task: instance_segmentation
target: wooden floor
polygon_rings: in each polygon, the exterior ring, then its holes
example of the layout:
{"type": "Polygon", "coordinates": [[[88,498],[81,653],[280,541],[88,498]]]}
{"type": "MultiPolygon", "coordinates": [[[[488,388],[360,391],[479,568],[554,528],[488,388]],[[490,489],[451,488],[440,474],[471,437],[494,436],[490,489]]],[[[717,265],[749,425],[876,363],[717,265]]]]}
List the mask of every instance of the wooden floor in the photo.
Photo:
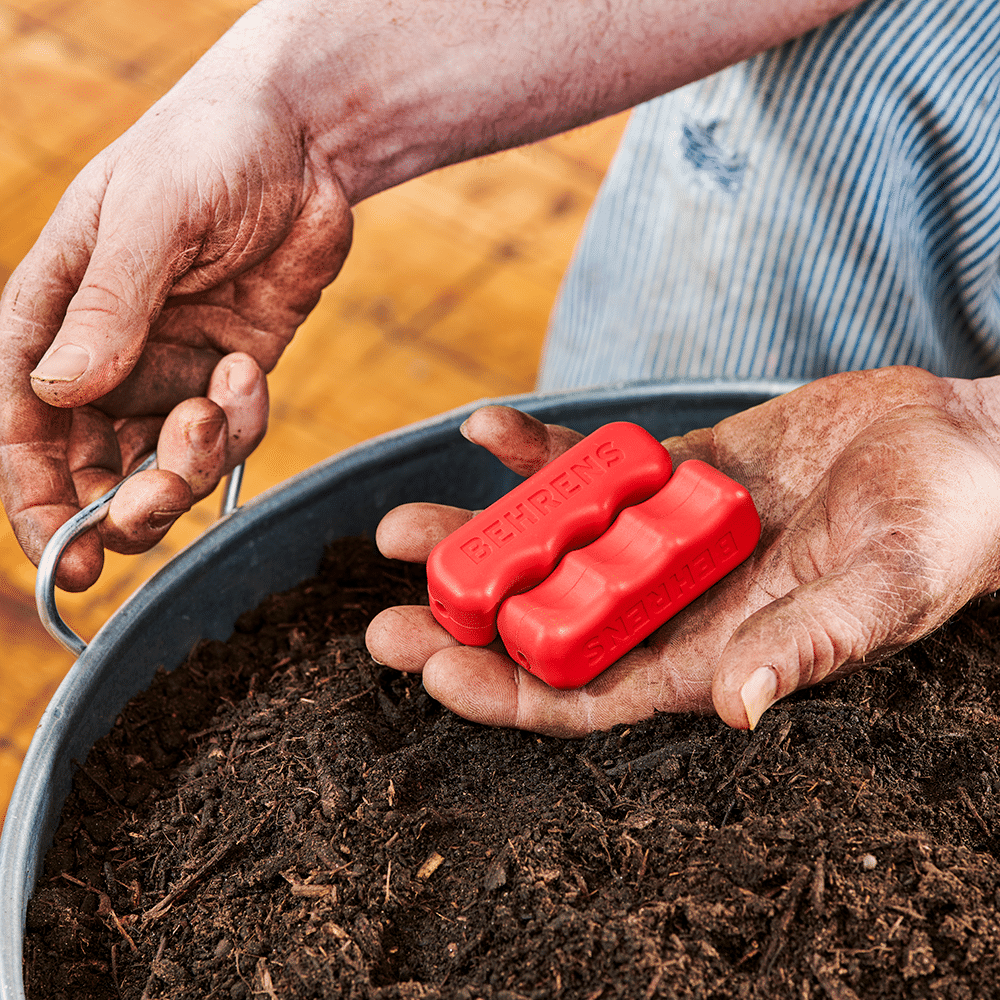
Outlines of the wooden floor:
{"type": "MultiPolygon", "coordinates": [[[[388,430],[477,399],[531,390],[548,313],[583,220],[625,123],[621,116],[538,145],[442,171],[375,197],[357,208],[354,247],[347,265],[271,376],[272,416],[268,437],[248,463],[243,496],[250,497],[337,451],[388,430]]],[[[232,0],[0,0],[0,285],[30,247],[65,187],[88,159],[124,131],[250,4],[232,0]]],[[[33,599],[34,569],[20,553],[6,519],[0,524],[0,818],[7,805],[21,761],[42,711],[72,661],[38,624],[33,599]]],[[[180,522],[155,551],[140,557],[110,557],[100,583],[85,595],[62,595],[59,608],[71,626],[88,639],[142,581],[211,523],[218,509],[218,496],[206,500],[180,522]]]]}

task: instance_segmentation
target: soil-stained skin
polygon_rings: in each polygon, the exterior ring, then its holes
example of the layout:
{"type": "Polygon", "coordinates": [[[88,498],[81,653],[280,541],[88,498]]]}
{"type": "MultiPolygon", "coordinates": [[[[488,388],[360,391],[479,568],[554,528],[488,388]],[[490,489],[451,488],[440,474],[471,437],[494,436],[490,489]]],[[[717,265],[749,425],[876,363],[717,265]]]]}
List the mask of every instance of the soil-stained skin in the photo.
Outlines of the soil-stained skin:
{"type": "Polygon", "coordinates": [[[714,718],[670,714],[572,742],[469,724],[428,699],[417,678],[376,667],[365,652],[363,636],[369,618],[388,605],[422,600],[420,568],[381,560],[365,542],[343,542],[333,547],[316,578],[244,615],[229,643],[208,643],[134,701],[81,767],[28,915],[26,967],[30,1000],[65,998],[328,998],[705,997],[979,997],[992,995],[1000,972],[1000,811],[995,804],[1000,778],[1000,644],[992,607],[983,604],[879,667],[787,699],[765,715],[754,734],[730,730],[714,718]]]}

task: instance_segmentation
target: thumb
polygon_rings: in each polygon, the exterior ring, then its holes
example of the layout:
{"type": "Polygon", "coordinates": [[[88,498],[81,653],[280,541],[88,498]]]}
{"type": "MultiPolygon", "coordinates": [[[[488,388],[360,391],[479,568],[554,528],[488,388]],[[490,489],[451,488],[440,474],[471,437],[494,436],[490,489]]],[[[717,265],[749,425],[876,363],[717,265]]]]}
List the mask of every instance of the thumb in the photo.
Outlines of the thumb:
{"type": "Polygon", "coordinates": [[[142,352],[151,322],[160,305],[167,277],[155,272],[146,262],[99,243],[78,289],[69,302],[63,322],[51,345],[31,374],[32,388],[41,400],[54,406],[71,407],[83,405],[107,394],[129,374],[142,352]]]}
{"type": "Polygon", "coordinates": [[[70,188],[55,216],[48,222],[33,253],[40,253],[42,265],[69,242],[72,251],[63,282],[65,309],[59,330],[30,376],[34,392],[43,402],[62,407],[74,407],[94,401],[117,387],[132,370],[143,351],[151,323],[158,314],[176,277],[191,263],[190,249],[178,244],[183,228],[180,208],[160,184],[132,176],[122,180],[117,172],[95,160],[70,188]]]}
{"type": "Polygon", "coordinates": [[[893,619],[891,604],[885,601],[885,587],[876,588],[857,571],[848,569],[800,586],[754,613],[737,628],[723,651],[713,681],[713,703],[718,714],[726,724],[739,729],[754,728],[765,711],[777,701],[799,689],[810,686],[844,672],[845,666],[861,663],[874,652],[885,652],[890,645],[888,621],[893,619]]]}

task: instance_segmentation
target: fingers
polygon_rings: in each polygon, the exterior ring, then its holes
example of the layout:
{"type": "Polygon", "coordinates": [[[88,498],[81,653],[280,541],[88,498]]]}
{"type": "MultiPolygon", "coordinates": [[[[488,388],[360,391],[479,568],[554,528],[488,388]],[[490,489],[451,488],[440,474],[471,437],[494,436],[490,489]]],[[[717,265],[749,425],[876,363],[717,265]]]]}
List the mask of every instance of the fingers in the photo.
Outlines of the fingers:
{"type": "MultiPolygon", "coordinates": [[[[72,414],[64,411],[53,413],[27,393],[31,399],[22,409],[17,404],[22,401],[15,390],[0,405],[0,483],[4,508],[19,543],[30,560],[37,565],[50,538],[61,525],[79,510],[77,494],[67,461],[67,448],[71,434],[72,414]],[[40,414],[32,409],[31,401],[40,409],[49,412],[40,414]]],[[[102,547],[96,533],[90,532],[69,547],[61,559],[57,577],[57,585],[68,591],[82,591],[98,579],[103,563],[102,547]]]]}
{"type": "Polygon", "coordinates": [[[498,640],[487,647],[465,647],[436,622],[427,606],[392,607],[378,614],[368,626],[366,641],[370,653],[378,663],[411,673],[422,673],[423,685],[431,696],[462,717],[486,725],[517,728],[564,737],[576,737],[623,722],[647,718],[652,711],[705,711],[708,680],[695,684],[683,682],[664,667],[656,650],[638,649],[582,689],[556,691],[513,663],[498,640]]]}
{"type": "Polygon", "coordinates": [[[114,427],[102,413],[91,407],[82,407],[71,411],[71,429],[66,457],[72,476],[77,498],[81,508],[98,499],[121,480],[122,468],[122,457],[114,427]]]}
{"type": "Polygon", "coordinates": [[[247,459],[263,438],[267,428],[269,409],[269,399],[266,376],[256,360],[246,353],[236,352],[223,358],[215,368],[208,388],[208,398],[216,403],[224,412],[227,425],[226,458],[223,471],[227,473],[247,459]]]}
{"type": "Polygon", "coordinates": [[[146,342],[141,356],[120,384],[94,401],[102,411],[116,418],[135,418],[153,414],[165,415],[182,400],[205,395],[215,369],[221,364],[219,351],[206,347],[192,347],[183,343],[166,343],[151,339],[146,342]]]}
{"type": "Polygon", "coordinates": [[[524,476],[530,476],[579,441],[584,435],[559,425],[546,424],[527,414],[507,406],[487,406],[474,411],[460,428],[462,434],[471,442],[486,448],[514,472],[524,476]]]}
{"type": "MultiPolygon", "coordinates": [[[[135,475],[115,495],[99,528],[102,544],[114,551],[131,554],[146,551],[161,539],[177,516],[189,509],[192,503],[191,489],[174,473],[150,470],[135,475]],[[146,508],[153,507],[152,515],[146,508]]],[[[103,414],[90,407],[82,407],[73,411],[73,421],[68,458],[81,508],[98,499],[120,482],[122,477],[122,458],[114,428],[103,414]]]]}
{"type": "Polygon", "coordinates": [[[438,542],[465,523],[473,516],[472,512],[458,508],[427,503],[411,503],[397,507],[384,516],[376,531],[376,543],[380,552],[387,557],[412,562],[425,562],[431,550],[438,542]]]}
{"type": "Polygon", "coordinates": [[[566,738],[575,738],[619,724],[648,718],[653,712],[704,710],[703,701],[689,699],[670,671],[649,650],[636,649],[589,684],[578,689],[556,690],[521,668],[497,644],[479,648],[455,645],[438,650],[427,659],[422,672],[423,685],[431,696],[462,717],[485,725],[515,728],[566,738]]]}
{"type": "Polygon", "coordinates": [[[228,430],[225,412],[214,402],[206,398],[187,399],[173,409],[164,422],[157,448],[157,467],[179,474],[189,485],[196,501],[209,494],[222,477],[227,455],[228,430]]]}
{"type": "MultiPolygon", "coordinates": [[[[225,357],[215,369],[209,387],[209,396],[182,401],[162,422],[157,443],[157,470],[131,477],[117,493],[101,531],[106,545],[116,551],[128,553],[144,551],[160,540],[173,522],[195,502],[213,491],[222,477],[246,459],[260,441],[267,427],[268,401],[266,378],[257,363],[246,354],[236,353],[225,357]]],[[[126,465],[133,464],[157,421],[123,421],[118,430],[126,465]]]]}
{"type": "Polygon", "coordinates": [[[428,659],[441,649],[461,645],[445,629],[438,624],[427,606],[400,606],[386,609],[378,614],[369,625],[366,634],[367,647],[374,660],[380,664],[411,673],[419,673],[428,659]]]}
{"type": "Polygon", "coordinates": [[[120,553],[134,554],[146,551],[162,539],[176,519],[191,508],[194,499],[191,487],[179,474],[165,470],[151,469],[135,474],[125,483],[112,500],[107,516],[101,526],[101,537],[106,547],[120,553]]]}
{"type": "MultiPolygon", "coordinates": [[[[224,411],[212,401],[201,398],[186,401],[175,408],[162,424],[157,451],[157,468],[133,475],[124,481],[111,503],[107,516],[100,526],[101,539],[106,547],[121,553],[133,554],[145,551],[161,540],[175,520],[189,509],[195,501],[210,493],[221,477],[226,459],[227,425],[224,411]]],[[[148,422],[127,422],[118,433],[134,432],[135,437],[129,441],[131,452],[141,443],[151,428],[148,422]]]]}
{"type": "MultiPolygon", "coordinates": [[[[18,541],[25,553],[37,565],[49,540],[56,531],[79,510],[77,504],[37,504],[28,512],[9,517],[18,541]]],[[[90,530],[66,549],[61,558],[56,575],[56,586],[68,592],[82,592],[94,584],[100,575],[103,565],[103,550],[98,533],[90,530]]]]}
{"type": "Polygon", "coordinates": [[[516,728],[518,724],[522,684],[529,689],[541,683],[524,671],[506,655],[491,647],[470,647],[461,646],[442,649],[427,659],[423,672],[423,686],[431,696],[462,717],[485,725],[516,728]]]}
{"type": "Polygon", "coordinates": [[[149,418],[120,421],[117,425],[117,442],[107,442],[107,420],[87,406],[74,411],[74,428],[86,441],[77,448],[88,451],[89,463],[77,462],[74,473],[82,504],[97,498],[119,481],[122,464],[127,470],[156,444],[158,468],[131,476],[118,491],[99,530],[105,547],[127,555],[146,551],[162,539],[176,519],[189,510],[193,503],[211,493],[223,476],[245,460],[262,438],[267,426],[268,400],[266,378],[254,359],[238,352],[223,359],[214,370],[209,387],[209,398],[188,399],[176,406],[164,420],[149,418]],[[116,461],[110,456],[113,447],[116,461]]]}

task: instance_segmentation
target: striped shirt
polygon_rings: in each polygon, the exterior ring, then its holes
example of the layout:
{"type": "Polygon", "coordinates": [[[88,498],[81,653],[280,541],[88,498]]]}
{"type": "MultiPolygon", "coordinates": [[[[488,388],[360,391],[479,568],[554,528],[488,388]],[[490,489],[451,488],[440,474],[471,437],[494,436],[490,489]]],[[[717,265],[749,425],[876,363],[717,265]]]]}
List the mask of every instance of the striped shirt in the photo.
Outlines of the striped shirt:
{"type": "Polygon", "coordinates": [[[834,372],[906,363],[944,375],[971,377],[1000,373],[1000,2],[988,0],[871,0],[819,30],[635,109],[563,283],[544,351],[538,388],[590,385],[625,379],[788,377],[810,379],[834,372]]]}

